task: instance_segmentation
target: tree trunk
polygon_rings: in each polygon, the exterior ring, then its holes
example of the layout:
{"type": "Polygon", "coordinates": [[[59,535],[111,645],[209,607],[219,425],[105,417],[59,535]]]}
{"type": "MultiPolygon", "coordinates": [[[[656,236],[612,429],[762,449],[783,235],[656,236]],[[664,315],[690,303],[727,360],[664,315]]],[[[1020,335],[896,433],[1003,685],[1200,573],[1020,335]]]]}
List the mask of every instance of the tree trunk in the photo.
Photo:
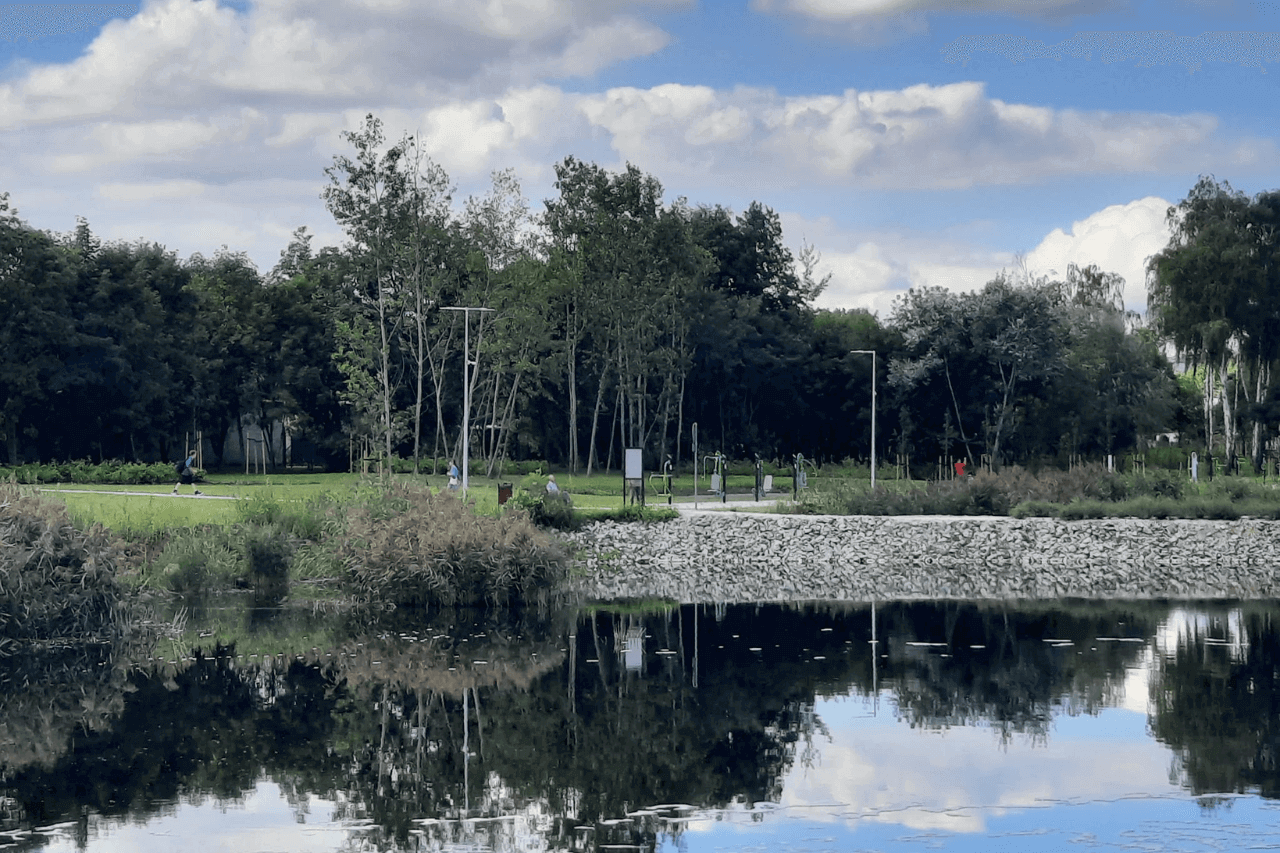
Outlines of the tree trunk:
{"type": "Polygon", "coordinates": [[[1219,366],[1220,376],[1220,385],[1222,389],[1223,413],[1224,461],[1229,471],[1236,454],[1235,406],[1231,395],[1228,391],[1228,373],[1229,355],[1224,353],[1219,366]]]}
{"type": "Polygon", "coordinates": [[[603,396],[608,378],[608,363],[602,363],[595,404],[593,411],[586,474],[590,478],[596,458],[596,442],[598,431],[598,422],[603,396]]]}
{"type": "Polygon", "coordinates": [[[973,458],[972,449],[964,429],[958,402],[951,379],[949,371],[949,364],[944,357],[944,374],[947,380],[947,384],[956,414],[956,423],[969,463],[971,469],[976,469],[976,464],[973,458]]]}

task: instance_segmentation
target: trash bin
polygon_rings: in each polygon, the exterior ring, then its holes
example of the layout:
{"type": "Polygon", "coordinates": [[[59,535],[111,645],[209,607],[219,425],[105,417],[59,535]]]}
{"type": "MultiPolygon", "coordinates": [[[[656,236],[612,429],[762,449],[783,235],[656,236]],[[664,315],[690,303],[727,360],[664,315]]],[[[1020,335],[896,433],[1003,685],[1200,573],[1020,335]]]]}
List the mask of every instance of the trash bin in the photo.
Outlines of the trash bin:
{"type": "Polygon", "coordinates": [[[513,493],[513,485],[510,483],[498,483],[498,501],[499,505],[504,505],[511,497],[513,493]]]}

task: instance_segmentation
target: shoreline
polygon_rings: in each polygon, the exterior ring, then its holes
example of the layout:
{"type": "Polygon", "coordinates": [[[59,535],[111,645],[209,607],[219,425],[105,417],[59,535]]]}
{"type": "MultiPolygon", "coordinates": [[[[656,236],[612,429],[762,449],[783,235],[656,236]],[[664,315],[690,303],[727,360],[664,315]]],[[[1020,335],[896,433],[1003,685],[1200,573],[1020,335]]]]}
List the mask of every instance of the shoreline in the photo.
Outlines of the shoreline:
{"type": "Polygon", "coordinates": [[[574,576],[565,585],[572,591],[595,600],[665,598],[684,603],[780,601],[972,598],[996,599],[1097,598],[1280,598],[1280,520],[1207,520],[1101,519],[1065,521],[1059,519],[963,516],[809,516],[688,509],[673,521],[644,524],[594,523],[564,537],[578,552],[574,576]]]}

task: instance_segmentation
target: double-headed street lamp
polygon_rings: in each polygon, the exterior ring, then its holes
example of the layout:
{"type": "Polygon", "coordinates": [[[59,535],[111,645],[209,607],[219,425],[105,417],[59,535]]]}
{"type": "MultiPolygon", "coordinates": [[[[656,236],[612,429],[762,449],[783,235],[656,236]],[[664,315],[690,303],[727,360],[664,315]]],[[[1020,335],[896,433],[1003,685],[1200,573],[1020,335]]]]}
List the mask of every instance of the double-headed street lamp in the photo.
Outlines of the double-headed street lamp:
{"type": "Polygon", "coordinates": [[[462,460],[461,481],[462,495],[466,497],[469,480],[469,415],[471,390],[470,377],[470,367],[475,366],[471,364],[469,352],[469,320],[471,311],[480,312],[491,312],[495,309],[476,307],[443,307],[442,310],[464,312],[464,404],[462,438],[462,460]]]}
{"type": "Polygon", "coordinates": [[[871,429],[871,455],[870,459],[871,479],[871,486],[874,491],[876,483],[876,359],[876,350],[852,350],[850,354],[872,354],[872,406],[871,429]]]}

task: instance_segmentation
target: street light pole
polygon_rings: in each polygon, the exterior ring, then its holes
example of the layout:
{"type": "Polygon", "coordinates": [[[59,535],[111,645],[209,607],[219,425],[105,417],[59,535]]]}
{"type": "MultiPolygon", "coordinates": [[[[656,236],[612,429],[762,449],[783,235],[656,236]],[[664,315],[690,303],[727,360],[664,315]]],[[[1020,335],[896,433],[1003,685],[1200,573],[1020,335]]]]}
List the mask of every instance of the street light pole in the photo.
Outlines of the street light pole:
{"type": "Polygon", "coordinates": [[[469,353],[469,324],[470,312],[491,312],[495,309],[476,307],[443,307],[442,310],[463,312],[464,322],[464,405],[462,435],[462,458],[461,485],[463,497],[466,497],[469,481],[469,415],[471,390],[470,383],[470,371],[471,363],[469,353]]]}
{"type": "Polygon", "coordinates": [[[872,378],[872,406],[871,429],[871,487],[873,491],[876,484],[876,409],[877,405],[876,378],[876,350],[853,350],[850,354],[871,354],[873,359],[872,378]]]}

